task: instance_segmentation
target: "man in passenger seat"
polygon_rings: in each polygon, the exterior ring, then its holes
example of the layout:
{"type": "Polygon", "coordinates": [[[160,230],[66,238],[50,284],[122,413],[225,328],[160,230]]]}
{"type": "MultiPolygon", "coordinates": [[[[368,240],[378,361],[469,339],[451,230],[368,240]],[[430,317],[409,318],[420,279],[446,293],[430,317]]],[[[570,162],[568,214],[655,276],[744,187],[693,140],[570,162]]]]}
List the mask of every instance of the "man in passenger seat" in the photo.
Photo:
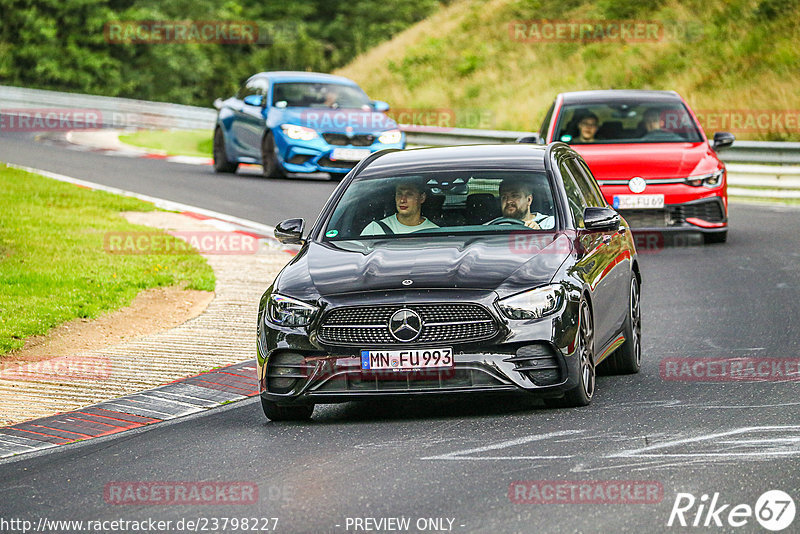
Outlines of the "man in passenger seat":
{"type": "Polygon", "coordinates": [[[536,212],[532,214],[530,210],[533,199],[533,188],[525,180],[518,180],[506,179],[501,182],[499,189],[503,217],[517,219],[523,221],[528,228],[537,229],[550,229],[554,228],[554,217],[536,212]]]}
{"type": "Polygon", "coordinates": [[[395,189],[395,204],[397,213],[381,220],[370,222],[361,233],[362,236],[377,235],[405,234],[425,229],[438,228],[438,226],[421,215],[421,208],[426,199],[426,195],[423,185],[413,180],[404,180],[399,182],[395,189]]]}

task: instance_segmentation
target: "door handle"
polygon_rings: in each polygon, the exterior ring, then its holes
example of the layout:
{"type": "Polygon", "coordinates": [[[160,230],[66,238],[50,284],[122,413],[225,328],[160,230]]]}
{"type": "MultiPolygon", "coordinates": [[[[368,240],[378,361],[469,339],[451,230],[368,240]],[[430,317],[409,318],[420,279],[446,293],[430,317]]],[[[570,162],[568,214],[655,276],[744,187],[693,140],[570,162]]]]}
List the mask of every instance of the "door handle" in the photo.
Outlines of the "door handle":
{"type": "Polygon", "coordinates": [[[611,242],[611,236],[607,234],[602,235],[602,239],[603,243],[607,244],[611,242]]]}

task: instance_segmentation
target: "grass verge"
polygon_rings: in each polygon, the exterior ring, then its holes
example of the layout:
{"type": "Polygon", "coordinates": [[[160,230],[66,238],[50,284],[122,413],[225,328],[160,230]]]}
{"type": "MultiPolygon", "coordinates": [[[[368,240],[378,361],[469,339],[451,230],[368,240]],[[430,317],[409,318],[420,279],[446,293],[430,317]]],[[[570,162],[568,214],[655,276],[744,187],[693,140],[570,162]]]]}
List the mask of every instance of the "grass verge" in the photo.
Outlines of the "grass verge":
{"type": "Polygon", "coordinates": [[[131,134],[120,135],[119,139],[124,143],[135,146],[162,151],[169,155],[176,155],[206,157],[211,157],[213,148],[213,132],[205,130],[142,130],[131,134]]]}
{"type": "MultiPolygon", "coordinates": [[[[123,211],[153,211],[155,206],[139,200],[81,188],[0,164],[0,355],[23,346],[25,338],[46,333],[55,326],[75,318],[94,318],[103,313],[129,305],[137,294],[144,289],[182,284],[191,289],[212,291],[216,283],[213,271],[200,254],[148,254],[126,255],[106,253],[104,238],[108,232],[154,232],[153,228],[130,224],[118,214],[123,211]]],[[[177,239],[166,235],[165,240],[177,239]]]]}

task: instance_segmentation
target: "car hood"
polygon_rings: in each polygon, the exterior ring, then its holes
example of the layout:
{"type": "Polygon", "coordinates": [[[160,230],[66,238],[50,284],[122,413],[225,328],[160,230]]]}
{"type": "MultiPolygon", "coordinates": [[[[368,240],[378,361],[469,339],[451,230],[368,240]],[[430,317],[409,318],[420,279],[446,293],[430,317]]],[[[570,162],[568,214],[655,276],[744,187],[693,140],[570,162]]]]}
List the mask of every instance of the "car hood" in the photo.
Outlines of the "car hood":
{"type": "Polygon", "coordinates": [[[289,108],[282,110],[280,122],[301,125],[323,132],[342,133],[352,133],[356,134],[381,132],[399,127],[397,123],[386,114],[370,110],[354,109],[343,109],[339,110],[311,108],[289,108]]]}
{"type": "Polygon", "coordinates": [[[636,175],[645,178],[683,178],[689,176],[713,172],[718,166],[718,159],[708,144],[704,143],[668,143],[604,145],[572,145],[574,149],[579,152],[588,164],[597,180],[628,180],[636,175]]]}
{"type": "Polygon", "coordinates": [[[379,240],[309,243],[281,273],[272,290],[297,298],[311,300],[321,297],[357,292],[405,289],[478,289],[495,291],[501,298],[549,282],[572,249],[570,241],[564,233],[533,234],[528,232],[497,236],[474,236],[457,239],[452,236],[432,239],[402,238],[379,240]],[[525,236],[521,247],[518,236],[525,236]]]}

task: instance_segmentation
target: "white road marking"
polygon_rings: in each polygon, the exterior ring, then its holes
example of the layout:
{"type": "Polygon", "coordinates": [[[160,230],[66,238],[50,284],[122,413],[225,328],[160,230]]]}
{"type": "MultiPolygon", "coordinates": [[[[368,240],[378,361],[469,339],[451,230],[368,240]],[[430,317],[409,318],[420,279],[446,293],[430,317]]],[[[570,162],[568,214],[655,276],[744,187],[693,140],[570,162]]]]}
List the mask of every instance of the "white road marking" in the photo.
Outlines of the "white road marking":
{"type": "Polygon", "coordinates": [[[585,432],[581,430],[566,430],[542,434],[530,435],[485,446],[457,451],[440,455],[421,458],[423,460],[466,460],[470,461],[481,460],[532,460],[555,459],[568,459],[574,457],[571,455],[545,455],[523,456],[493,456],[471,457],[465,455],[470,455],[512,447],[536,441],[540,441],[565,436],[571,436],[585,432]]]}
{"type": "Polygon", "coordinates": [[[764,458],[785,456],[800,455],[800,440],[790,439],[784,436],[773,438],[766,437],[754,439],[734,439],[722,441],[721,438],[753,433],[794,432],[800,431],[800,426],[795,425],[775,426],[766,426],[744,427],[728,431],[669,441],[635,449],[628,450],[606,456],[606,458],[654,458],[687,457],[705,458],[711,460],[738,457],[764,458]],[[733,445],[751,445],[756,444],[760,446],[760,450],[737,452],[725,452],[717,450],[712,450],[697,452],[667,452],[663,450],[686,445],[697,445],[707,441],[712,445],[718,445],[722,443],[733,445]]]}

